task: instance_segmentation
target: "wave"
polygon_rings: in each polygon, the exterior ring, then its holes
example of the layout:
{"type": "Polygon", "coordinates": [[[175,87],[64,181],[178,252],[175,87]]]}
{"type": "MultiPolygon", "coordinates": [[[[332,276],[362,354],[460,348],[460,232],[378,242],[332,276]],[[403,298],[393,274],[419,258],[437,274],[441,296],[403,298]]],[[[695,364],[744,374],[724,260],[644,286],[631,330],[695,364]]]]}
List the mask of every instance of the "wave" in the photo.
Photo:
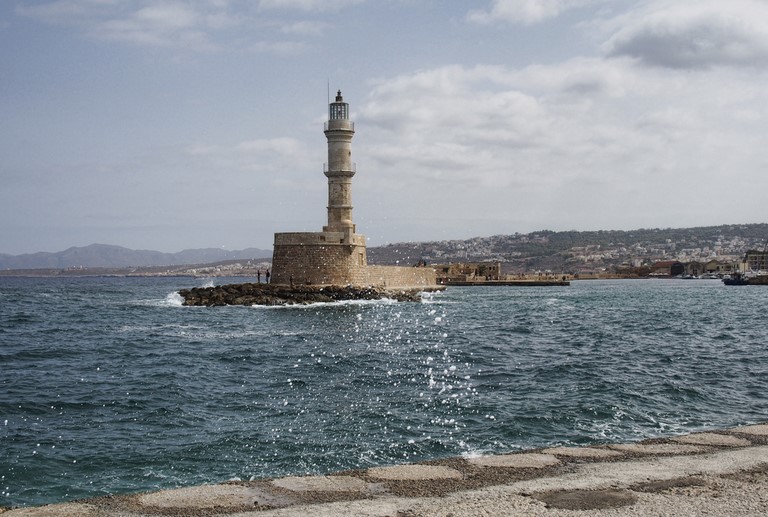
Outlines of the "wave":
{"type": "Polygon", "coordinates": [[[394,305],[400,303],[396,300],[388,298],[383,298],[376,300],[347,300],[328,302],[318,302],[306,304],[298,304],[276,305],[269,306],[267,305],[252,305],[248,307],[255,309],[276,310],[298,310],[315,309],[321,307],[334,307],[357,306],[375,306],[394,305]]]}
{"type": "Polygon", "coordinates": [[[184,300],[178,292],[172,292],[167,294],[161,305],[168,306],[181,307],[184,300]]]}

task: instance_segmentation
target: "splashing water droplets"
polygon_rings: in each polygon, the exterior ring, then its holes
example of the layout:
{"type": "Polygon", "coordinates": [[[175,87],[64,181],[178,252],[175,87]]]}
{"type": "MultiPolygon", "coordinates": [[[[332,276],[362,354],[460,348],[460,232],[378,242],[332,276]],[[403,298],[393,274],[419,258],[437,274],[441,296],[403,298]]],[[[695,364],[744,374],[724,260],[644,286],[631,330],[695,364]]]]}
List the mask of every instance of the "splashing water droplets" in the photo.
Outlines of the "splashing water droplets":
{"type": "Polygon", "coordinates": [[[423,297],[423,303],[353,303],[291,308],[175,307],[179,300],[167,295],[187,286],[189,279],[27,280],[14,296],[39,312],[4,334],[2,375],[12,375],[21,382],[0,410],[2,435],[20,437],[9,443],[6,458],[23,458],[55,470],[51,477],[83,481],[76,487],[45,486],[32,469],[6,461],[0,468],[11,473],[0,487],[5,506],[124,490],[138,491],[239,478],[321,473],[466,454],[499,453],[523,447],[542,447],[559,440],[608,441],[681,432],[725,420],[755,421],[765,414],[766,377],[758,374],[768,363],[759,313],[741,314],[765,306],[762,291],[734,292],[697,283],[582,283],[555,292],[550,289],[458,288],[423,297]],[[736,339],[712,341],[729,326],[736,339]],[[733,391],[733,378],[744,379],[744,390],[733,391]],[[708,314],[706,321],[690,321],[689,314],[708,314]]]}

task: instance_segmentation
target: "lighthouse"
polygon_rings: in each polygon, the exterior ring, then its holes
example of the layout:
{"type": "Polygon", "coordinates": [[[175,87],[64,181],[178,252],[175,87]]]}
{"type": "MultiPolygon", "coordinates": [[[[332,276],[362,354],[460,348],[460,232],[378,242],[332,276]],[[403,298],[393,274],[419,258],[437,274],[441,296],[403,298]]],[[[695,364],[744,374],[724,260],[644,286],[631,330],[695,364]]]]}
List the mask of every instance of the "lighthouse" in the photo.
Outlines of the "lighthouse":
{"type": "Polygon", "coordinates": [[[333,103],[329,104],[329,119],[325,124],[324,131],[328,145],[328,161],[324,167],[324,173],[328,180],[328,205],[327,209],[328,223],[323,229],[324,232],[341,232],[348,236],[350,242],[355,231],[355,226],[352,220],[352,197],[351,193],[352,179],[357,169],[351,158],[351,142],[354,135],[354,124],[349,118],[349,105],[344,101],[340,89],[333,103]]]}
{"type": "Polygon", "coordinates": [[[272,268],[272,282],[282,284],[339,285],[369,285],[365,236],[357,233],[352,218],[352,179],[356,171],[351,155],[351,144],[354,133],[354,124],[349,117],[349,107],[339,90],[333,103],[329,103],[328,120],[323,124],[328,148],[327,161],[322,168],[328,184],[327,223],[320,232],[275,233],[272,268]]]}
{"type": "Polygon", "coordinates": [[[297,232],[275,233],[274,240],[271,281],[276,284],[291,285],[383,286],[389,288],[407,288],[436,286],[436,277],[434,269],[422,267],[372,266],[367,264],[366,237],[357,233],[352,214],[352,181],[357,169],[352,159],[351,144],[355,131],[354,123],[349,119],[349,105],[345,102],[339,89],[334,102],[329,103],[328,121],[324,123],[324,133],[327,140],[328,154],[323,169],[328,185],[327,222],[320,232],[297,232]]]}

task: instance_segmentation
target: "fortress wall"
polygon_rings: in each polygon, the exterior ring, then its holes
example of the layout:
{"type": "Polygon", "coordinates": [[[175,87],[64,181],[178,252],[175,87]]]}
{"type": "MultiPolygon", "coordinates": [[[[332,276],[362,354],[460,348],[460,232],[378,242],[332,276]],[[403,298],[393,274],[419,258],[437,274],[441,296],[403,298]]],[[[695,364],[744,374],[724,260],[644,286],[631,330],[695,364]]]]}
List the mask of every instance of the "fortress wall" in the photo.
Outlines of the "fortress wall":
{"type": "Polygon", "coordinates": [[[367,270],[368,284],[388,288],[410,288],[429,287],[437,285],[435,269],[428,267],[379,266],[368,265],[367,270]]]}
{"type": "Polygon", "coordinates": [[[292,277],[294,284],[331,285],[368,285],[366,271],[366,247],[355,242],[364,242],[364,236],[353,235],[353,244],[342,243],[345,239],[345,234],[338,232],[316,232],[314,233],[294,233],[276,234],[273,254],[271,283],[289,285],[292,277]]]}
{"type": "Polygon", "coordinates": [[[351,236],[344,232],[322,231],[324,232],[286,232],[274,234],[274,246],[287,245],[300,246],[307,245],[352,244],[356,246],[366,246],[365,236],[360,234],[352,234],[351,236]]]}

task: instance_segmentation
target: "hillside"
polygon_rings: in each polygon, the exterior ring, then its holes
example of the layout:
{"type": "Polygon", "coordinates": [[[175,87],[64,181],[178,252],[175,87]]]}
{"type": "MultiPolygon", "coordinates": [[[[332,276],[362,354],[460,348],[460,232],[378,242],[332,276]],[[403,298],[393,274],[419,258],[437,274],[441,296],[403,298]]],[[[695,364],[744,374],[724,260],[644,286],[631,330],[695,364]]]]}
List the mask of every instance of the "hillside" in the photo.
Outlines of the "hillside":
{"type": "Polygon", "coordinates": [[[505,262],[505,271],[512,272],[545,270],[573,272],[629,265],[637,266],[663,260],[702,261],[714,259],[740,259],[748,249],[763,249],[768,241],[768,224],[744,224],[675,229],[642,229],[627,231],[574,231],[556,232],[545,230],[526,234],[500,235],[462,240],[439,241],[419,243],[397,243],[368,249],[369,263],[410,265],[422,260],[432,263],[495,261],[505,262]]]}

